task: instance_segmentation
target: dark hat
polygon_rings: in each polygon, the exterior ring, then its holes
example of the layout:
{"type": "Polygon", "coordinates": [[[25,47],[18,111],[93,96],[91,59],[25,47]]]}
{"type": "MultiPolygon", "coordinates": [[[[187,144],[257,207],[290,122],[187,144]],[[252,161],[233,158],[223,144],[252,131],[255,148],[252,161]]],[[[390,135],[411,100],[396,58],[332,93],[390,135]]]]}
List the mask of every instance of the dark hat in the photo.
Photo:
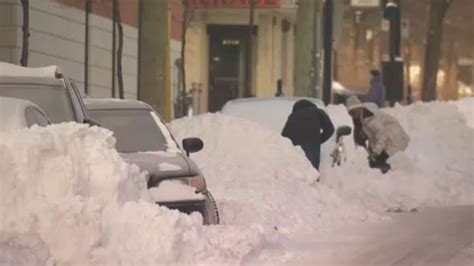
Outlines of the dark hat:
{"type": "Polygon", "coordinates": [[[370,71],[371,75],[375,77],[376,76],[380,76],[380,71],[379,71],[375,69],[374,69],[370,71]]]}

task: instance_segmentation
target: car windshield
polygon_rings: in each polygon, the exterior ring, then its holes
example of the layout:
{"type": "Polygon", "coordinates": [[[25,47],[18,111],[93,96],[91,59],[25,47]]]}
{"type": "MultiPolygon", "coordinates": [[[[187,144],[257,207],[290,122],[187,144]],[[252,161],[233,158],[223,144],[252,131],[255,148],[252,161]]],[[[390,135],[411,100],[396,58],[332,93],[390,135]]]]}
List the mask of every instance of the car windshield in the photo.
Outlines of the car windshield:
{"type": "Polygon", "coordinates": [[[59,123],[69,121],[74,121],[74,114],[70,99],[67,94],[68,93],[63,87],[48,85],[28,85],[20,84],[16,85],[10,84],[0,84],[0,97],[7,97],[28,100],[38,105],[50,119],[54,123],[59,123]]]}
{"type": "Polygon", "coordinates": [[[166,127],[155,113],[149,110],[135,109],[116,109],[114,110],[88,110],[88,115],[99,122],[102,126],[114,132],[114,135],[117,140],[116,147],[117,151],[125,153],[129,153],[153,151],[166,151],[177,146],[166,127]]]}

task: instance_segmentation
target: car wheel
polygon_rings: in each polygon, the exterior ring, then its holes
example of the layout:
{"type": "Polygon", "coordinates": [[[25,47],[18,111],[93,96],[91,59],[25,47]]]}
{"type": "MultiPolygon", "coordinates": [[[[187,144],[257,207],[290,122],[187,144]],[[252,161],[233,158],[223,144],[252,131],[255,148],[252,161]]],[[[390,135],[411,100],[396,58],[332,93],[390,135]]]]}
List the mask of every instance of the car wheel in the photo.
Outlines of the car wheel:
{"type": "Polygon", "coordinates": [[[216,202],[215,201],[212,195],[209,191],[204,192],[205,198],[205,205],[202,212],[203,220],[204,225],[214,225],[219,224],[219,215],[216,202]]]}

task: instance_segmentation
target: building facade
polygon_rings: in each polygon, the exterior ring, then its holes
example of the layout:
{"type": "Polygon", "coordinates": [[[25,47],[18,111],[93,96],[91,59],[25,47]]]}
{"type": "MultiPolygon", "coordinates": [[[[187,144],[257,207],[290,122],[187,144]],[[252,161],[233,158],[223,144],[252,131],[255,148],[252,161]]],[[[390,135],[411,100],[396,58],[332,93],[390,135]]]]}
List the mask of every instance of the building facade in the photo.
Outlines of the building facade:
{"type": "MultiPolygon", "coordinates": [[[[92,97],[118,97],[118,88],[113,61],[114,54],[113,10],[113,0],[30,0],[29,17],[30,36],[29,41],[29,59],[28,66],[35,67],[50,65],[58,65],[68,76],[74,80],[84,95],[92,97]],[[111,92],[115,86],[115,93],[111,92]]],[[[137,99],[138,57],[138,32],[139,0],[119,0],[124,36],[122,61],[125,98],[137,99]]],[[[0,61],[19,64],[21,56],[22,44],[22,39],[23,12],[20,0],[1,0],[0,5],[0,61]]],[[[170,2],[171,22],[170,51],[170,62],[174,62],[180,57],[181,49],[181,5],[179,0],[170,2]]],[[[170,68],[171,75],[176,76],[178,70],[176,66],[171,63],[170,68]]],[[[115,31],[115,50],[118,46],[118,31],[115,31]]],[[[176,78],[172,85],[177,87],[176,78]]]]}
{"type": "Polygon", "coordinates": [[[190,5],[194,10],[194,14],[186,34],[186,79],[188,86],[198,85],[200,89],[199,102],[199,112],[218,111],[226,101],[247,96],[267,97],[276,95],[277,83],[281,79],[285,95],[292,95],[293,89],[293,72],[295,33],[296,9],[295,1],[272,1],[264,0],[258,1],[254,10],[253,29],[253,36],[250,38],[250,10],[249,3],[245,1],[196,1],[190,1],[190,5]],[[250,83],[247,70],[250,65],[251,71],[250,83]]]}

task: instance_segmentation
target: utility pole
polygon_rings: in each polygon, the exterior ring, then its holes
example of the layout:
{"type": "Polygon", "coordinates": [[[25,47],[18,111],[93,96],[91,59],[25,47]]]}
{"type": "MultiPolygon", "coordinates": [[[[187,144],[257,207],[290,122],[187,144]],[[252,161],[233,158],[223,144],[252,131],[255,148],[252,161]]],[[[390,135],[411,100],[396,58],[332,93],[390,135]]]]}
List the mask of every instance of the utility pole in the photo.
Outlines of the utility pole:
{"type": "Polygon", "coordinates": [[[326,0],[324,6],[324,55],[323,78],[323,92],[322,94],[323,102],[327,105],[331,103],[332,89],[332,63],[333,41],[333,0],[326,0]]]}
{"type": "Polygon", "coordinates": [[[139,21],[139,52],[138,83],[138,99],[143,101],[149,104],[159,112],[167,121],[171,121],[171,109],[170,70],[170,43],[169,39],[170,27],[170,20],[169,1],[144,0],[140,0],[139,21]]]}
{"type": "Polygon", "coordinates": [[[320,8],[321,0],[299,0],[297,8],[297,18],[296,33],[294,74],[295,82],[295,88],[294,92],[295,96],[302,96],[306,97],[310,96],[315,97],[318,95],[317,87],[319,87],[319,44],[318,32],[320,8]]]}
{"type": "Polygon", "coordinates": [[[403,100],[404,83],[403,68],[403,61],[401,58],[401,53],[400,49],[401,45],[401,7],[400,9],[401,0],[390,0],[388,1],[384,1],[383,12],[384,18],[389,20],[389,59],[387,62],[383,62],[383,79],[386,90],[386,98],[392,107],[397,101],[398,102],[403,100]]]}
{"type": "Polygon", "coordinates": [[[254,39],[254,21],[256,5],[256,0],[249,0],[249,13],[248,36],[246,56],[246,83],[247,81],[245,92],[245,97],[251,97],[253,94],[253,77],[252,73],[253,67],[253,61],[254,39]]]}

